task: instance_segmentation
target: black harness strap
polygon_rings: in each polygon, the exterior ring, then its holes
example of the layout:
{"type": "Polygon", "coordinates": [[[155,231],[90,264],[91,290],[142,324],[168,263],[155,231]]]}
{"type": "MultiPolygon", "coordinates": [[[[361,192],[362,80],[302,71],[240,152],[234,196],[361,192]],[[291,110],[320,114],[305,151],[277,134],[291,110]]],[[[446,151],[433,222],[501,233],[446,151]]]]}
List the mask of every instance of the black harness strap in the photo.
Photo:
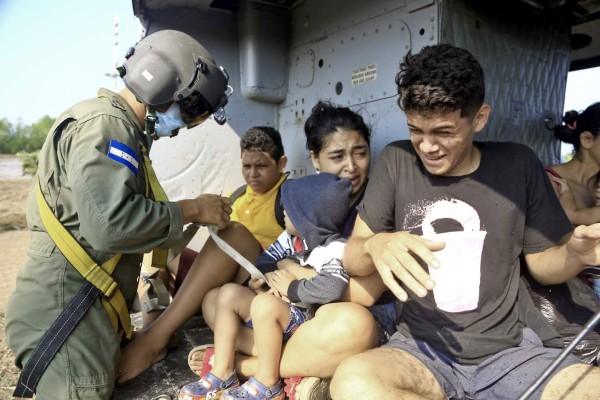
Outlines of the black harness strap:
{"type": "Polygon", "coordinates": [[[80,290],[61,313],[44,335],[26,364],[19,377],[13,397],[17,397],[32,398],[36,390],[38,384],[44,372],[54,357],[80,321],[87,312],[95,300],[102,292],[87,280],[80,290]]]}

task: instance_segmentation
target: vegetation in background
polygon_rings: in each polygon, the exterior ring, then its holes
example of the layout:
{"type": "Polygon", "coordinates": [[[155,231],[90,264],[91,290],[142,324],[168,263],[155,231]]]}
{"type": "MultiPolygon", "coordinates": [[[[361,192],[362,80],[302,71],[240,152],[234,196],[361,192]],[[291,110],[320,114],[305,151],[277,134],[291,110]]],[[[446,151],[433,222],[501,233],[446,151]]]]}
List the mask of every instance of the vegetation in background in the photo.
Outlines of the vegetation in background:
{"type": "Polygon", "coordinates": [[[24,175],[35,175],[37,171],[39,156],[39,150],[30,153],[22,151],[16,154],[21,162],[22,167],[22,171],[24,175]]]}
{"type": "Polygon", "coordinates": [[[40,150],[50,129],[54,123],[55,119],[48,116],[45,116],[36,122],[30,125],[25,125],[21,123],[13,124],[9,122],[6,118],[0,119],[0,154],[16,154],[20,152],[32,153],[40,150]]]}
{"type": "Polygon", "coordinates": [[[14,154],[18,156],[22,164],[23,174],[28,175],[34,175],[37,170],[39,151],[43,145],[47,135],[50,129],[56,120],[48,116],[45,116],[36,122],[30,125],[25,125],[21,123],[13,124],[9,122],[6,118],[0,119],[0,154],[14,154]]]}

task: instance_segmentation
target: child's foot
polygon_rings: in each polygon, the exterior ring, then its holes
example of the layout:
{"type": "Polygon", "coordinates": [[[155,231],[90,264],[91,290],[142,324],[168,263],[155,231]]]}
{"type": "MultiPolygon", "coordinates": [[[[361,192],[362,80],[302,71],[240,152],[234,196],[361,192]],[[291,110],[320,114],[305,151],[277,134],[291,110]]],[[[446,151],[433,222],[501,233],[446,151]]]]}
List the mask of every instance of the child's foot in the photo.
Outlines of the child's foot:
{"type": "Polygon", "coordinates": [[[188,355],[188,364],[191,370],[197,375],[202,376],[209,372],[212,369],[214,357],[214,344],[205,344],[193,348],[188,355]]]}
{"type": "Polygon", "coordinates": [[[221,398],[220,395],[227,389],[233,389],[239,387],[240,382],[234,370],[227,380],[221,380],[209,372],[198,381],[188,384],[181,388],[178,397],[179,400],[195,400],[214,399],[221,398]]]}
{"type": "Polygon", "coordinates": [[[284,391],[284,385],[282,380],[278,381],[277,384],[270,388],[265,386],[254,378],[251,378],[241,386],[237,388],[231,389],[224,391],[221,398],[225,400],[236,400],[240,399],[249,400],[284,400],[286,395],[284,391]]]}

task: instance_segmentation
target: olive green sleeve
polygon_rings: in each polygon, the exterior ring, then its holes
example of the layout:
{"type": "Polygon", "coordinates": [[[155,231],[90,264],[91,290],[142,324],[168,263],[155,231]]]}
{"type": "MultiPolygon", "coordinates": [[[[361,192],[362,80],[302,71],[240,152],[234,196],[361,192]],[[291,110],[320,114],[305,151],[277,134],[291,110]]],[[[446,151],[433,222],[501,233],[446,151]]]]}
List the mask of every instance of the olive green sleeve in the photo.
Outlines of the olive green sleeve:
{"type": "Polygon", "coordinates": [[[100,115],[85,121],[79,121],[78,126],[61,139],[59,148],[65,158],[65,166],[72,194],[73,204],[79,215],[81,235],[97,250],[109,252],[135,253],[146,252],[155,247],[168,248],[182,238],[182,211],[177,203],[169,202],[157,202],[145,197],[145,182],[143,176],[142,158],[136,129],[125,120],[118,117],[107,115],[100,115]],[[137,169],[132,170],[122,163],[108,157],[108,151],[111,139],[127,146],[137,154],[139,161],[137,169]]]}

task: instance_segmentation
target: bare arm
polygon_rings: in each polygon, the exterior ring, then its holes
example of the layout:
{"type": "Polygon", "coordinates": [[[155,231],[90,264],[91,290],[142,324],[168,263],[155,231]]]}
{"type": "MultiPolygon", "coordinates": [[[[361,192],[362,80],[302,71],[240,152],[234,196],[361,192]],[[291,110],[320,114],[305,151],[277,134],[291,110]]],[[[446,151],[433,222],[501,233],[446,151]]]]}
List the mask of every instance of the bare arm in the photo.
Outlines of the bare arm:
{"type": "Polygon", "coordinates": [[[371,257],[365,249],[364,246],[366,239],[374,235],[374,234],[361,218],[360,215],[357,215],[353,231],[351,237],[349,238],[343,255],[342,262],[345,268],[351,276],[367,276],[377,271],[371,257]]]}
{"type": "Polygon", "coordinates": [[[408,299],[408,296],[395,279],[401,280],[411,291],[422,297],[426,295],[428,290],[433,289],[434,284],[427,272],[423,269],[415,257],[415,255],[426,263],[435,267],[439,267],[439,263],[432,251],[441,250],[445,245],[441,242],[434,242],[406,232],[396,232],[390,233],[386,232],[374,234],[362,219],[358,215],[351,238],[348,242],[343,258],[343,264],[350,275],[367,275],[376,270],[380,275],[384,284],[394,293],[397,298],[404,301],[408,299]]]}
{"type": "Polygon", "coordinates": [[[306,268],[297,263],[292,260],[288,259],[283,259],[279,261],[278,260],[277,265],[278,269],[280,270],[289,272],[294,275],[296,279],[309,279],[317,275],[317,273],[314,269],[310,268],[306,268]]]}
{"type": "Polygon", "coordinates": [[[566,180],[550,174],[548,174],[552,182],[556,194],[564,210],[572,224],[577,226],[578,225],[600,222],[600,206],[586,207],[579,207],[576,202],[575,198],[566,180]]]}
{"type": "Polygon", "coordinates": [[[553,247],[539,253],[525,255],[525,259],[529,270],[533,277],[539,282],[543,284],[556,284],[565,282],[574,277],[587,265],[600,265],[600,223],[587,226],[582,225],[577,227],[571,235],[565,236],[559,246],[553,247]]]}
{"type": "MultiPolygon", "coordinates": [[[[583,208],[576,208],[571,211],[565,209],[566,214],[573,225],[589,224],[591,222],[593,223],[600,222],[600,207],[594,206],[595,207],[583,208]]],[[[561,199],[561,204],[564,208],[562,197],[561,199]]]]}

